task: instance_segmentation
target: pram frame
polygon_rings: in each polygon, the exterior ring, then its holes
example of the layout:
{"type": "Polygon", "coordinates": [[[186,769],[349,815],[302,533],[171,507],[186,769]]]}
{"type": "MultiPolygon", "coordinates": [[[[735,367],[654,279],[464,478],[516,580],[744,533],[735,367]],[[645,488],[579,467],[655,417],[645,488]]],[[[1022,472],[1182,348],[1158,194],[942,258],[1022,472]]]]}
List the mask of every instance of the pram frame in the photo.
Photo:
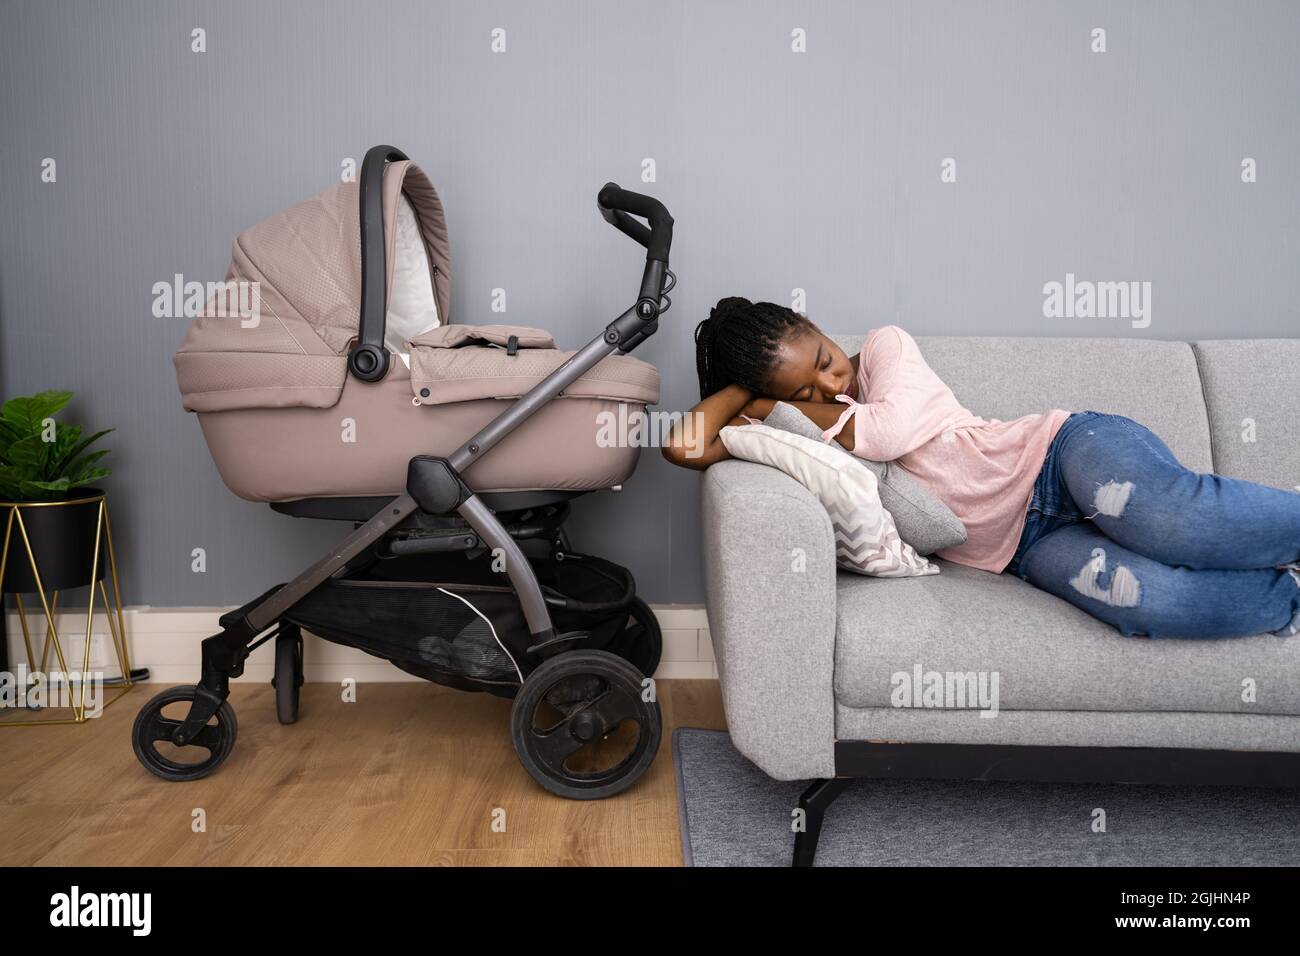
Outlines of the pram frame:
{"type": "MultiPolygon", "coordinates": [[[[606,220],[647,248],[647,256],[637,301],[573,356],[446,457],[418,456],[410,461],[407,489],[297,577],[221,618],[222,631],[202,641],[201,677],[188,713],[170,740],[182,747],[201,734],[229,696],[229,680],[242,674],[244,662],[253,648],[269,638],[261,636],[312,591],[333,576],[345,573],[352,562],[421,509],[433,514],[458,513],[490,548],[502,550],[509,579],[518,597],[530,634],[527,645],[503,644],[523,680],[542,663],[537,651],[564,641],[566,636],[555,634],[547,604],[531,564],[501,521],[461,478],[462,472],[608,355],[630,352],[657,330],[658,317],[672,305],[666,294],[676,282],[668,266],[674,220],[659,201],[609,182],[598,192],[597,205],[606,220]]],[[[358,341],[349,358],[349,373],[362,381],[376,381],[388,370],[388,355],[383,346],[386,293],[380,188],[385,163],[408,158],[399,149],[381,144],[367,151],[361,174],[362,307],[358,341]]]]}

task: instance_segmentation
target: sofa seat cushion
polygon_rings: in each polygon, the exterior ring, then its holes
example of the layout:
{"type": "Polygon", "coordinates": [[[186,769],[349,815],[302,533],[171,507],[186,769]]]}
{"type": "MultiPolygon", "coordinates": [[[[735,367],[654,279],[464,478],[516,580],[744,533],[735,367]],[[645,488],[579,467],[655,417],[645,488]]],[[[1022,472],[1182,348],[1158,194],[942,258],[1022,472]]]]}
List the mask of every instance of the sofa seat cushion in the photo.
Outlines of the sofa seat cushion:
{"type": "MultiPolygon", "coordinates": [[[[991,693],[994,687],[1000,711],[1150,711],[1300,715],[1300,639],[1263,635],[1216,640],[1129,638],[1076,607],[1009,574],[995,574],[934,558],[942,573],[922,578],[880,579],[838,574],[834,689],[838,704],[853,708],[891,708],[895,686],[925,686],[927,673],[935,672],[954,688],[969,673],[991,693]]],[[[957,699],[950,694],[937,703],[951,706],[957,699]]],[[[913,706],[927,703],[924,694],[913,706]]]]}

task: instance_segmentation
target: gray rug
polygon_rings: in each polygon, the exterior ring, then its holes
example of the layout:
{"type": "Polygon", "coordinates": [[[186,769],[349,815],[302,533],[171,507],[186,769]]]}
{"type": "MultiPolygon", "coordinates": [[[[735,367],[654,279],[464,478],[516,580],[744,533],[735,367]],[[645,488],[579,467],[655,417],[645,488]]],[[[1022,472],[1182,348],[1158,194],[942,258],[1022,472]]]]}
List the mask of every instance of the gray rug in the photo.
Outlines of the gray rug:
{"type": "MultiPolygon", "coordinates": [[[[1030,783],[859,780],[827,810],[816,862],[820,866],[1207,866],[1300,865],[1300,790],[1224,787],[1165,787],[1122,785],[1063,785],[1030,783]],[[1105,810],[1106,832],[1092,832],[1095,809],[1105,810]]],[[[775,782],[736,751],[725,732],[680,728],[673,733],[673,751],[684,854],[687,866],[789,866],[793,844],[792,813],[807,782],[775,782]]]]}

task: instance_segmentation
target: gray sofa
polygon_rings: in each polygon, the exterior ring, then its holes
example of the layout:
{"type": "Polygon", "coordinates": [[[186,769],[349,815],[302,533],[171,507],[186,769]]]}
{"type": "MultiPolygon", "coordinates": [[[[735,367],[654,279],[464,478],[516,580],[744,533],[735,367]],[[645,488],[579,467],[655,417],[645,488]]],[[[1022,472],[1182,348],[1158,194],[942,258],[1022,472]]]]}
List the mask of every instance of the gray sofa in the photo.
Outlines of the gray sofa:
{"type": "MultiPolygon", "coordinates": [[[[702,502],[708,615],[729,731],[737,749],[775,779],[815,779],[803,802],[813,818],[802,862],[811,862],[822,812],[849,776],[902,776],[1244,782],[1300,786],[1300,639],[1265,635],[1210,641],[1128,638],[1073,606],[1009,574],[995,574],[940,560],[939,576],[880,580],[836,571],[831,525],[820,503],[803,487],[774,468],[727,460],[704,473],[702,502]],[[984,718],[977,708],[891,706],[891,676],[919,666],[926,671],[998,674],[998,716],[984,718]]],[[[922,352],[967,408],[986,418],[1009,419],[1055,407],[1126,414],[1157,432],[1186,466],[1294,490],[1300,483],[1300,339],[1183,342],[1110,338],[1035,338],[916,336],[922,352]]],[[[840,337],[839,343],[854,355],[862,339],[840,337]]]]}

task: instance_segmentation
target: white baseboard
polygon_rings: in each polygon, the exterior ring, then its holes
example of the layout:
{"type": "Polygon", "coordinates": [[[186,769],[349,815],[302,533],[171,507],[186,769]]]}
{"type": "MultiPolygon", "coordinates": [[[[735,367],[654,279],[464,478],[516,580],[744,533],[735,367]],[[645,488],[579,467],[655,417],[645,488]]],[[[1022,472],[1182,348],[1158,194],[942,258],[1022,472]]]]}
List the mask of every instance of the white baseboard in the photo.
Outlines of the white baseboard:
{"type": "MultiPolygon", "coordinates": [[[[132,667],[149,667],[151,683],[194,683],[199,677],[200,641],[219,630],[218,619],[231,608],[172,608],[134,606],[124,609],[124,621],[132,667]]],[[[699,605],[662,605],[653,607],[663,633],[663,657],[655,676],[660,679],[717,679],[705,610],[699,605]]],[[[305,680],[319,682],[339,682],[350,677],[359,682],[419,681],[382,659],[305,634],[304,647],[305,680]]],[[[84,657],[86,620],[84,609],[58,613],[56,622],[69,669],[79,671],[84,657]]],[[[92,631],[92,670],[103,670],[112,677],[118,673],[105,617],[97,610],[92,631]]],[[[265,682],[271,680],[273,665],[272,641],[251,653],[240,681],[265,682]]],[[[12,610],[7,621],[10,670],[27,661],[19,615],[12,610]]],[[[38,657],[45,632],[44,616],[27,608],[28,628],[38,657]]]]}

